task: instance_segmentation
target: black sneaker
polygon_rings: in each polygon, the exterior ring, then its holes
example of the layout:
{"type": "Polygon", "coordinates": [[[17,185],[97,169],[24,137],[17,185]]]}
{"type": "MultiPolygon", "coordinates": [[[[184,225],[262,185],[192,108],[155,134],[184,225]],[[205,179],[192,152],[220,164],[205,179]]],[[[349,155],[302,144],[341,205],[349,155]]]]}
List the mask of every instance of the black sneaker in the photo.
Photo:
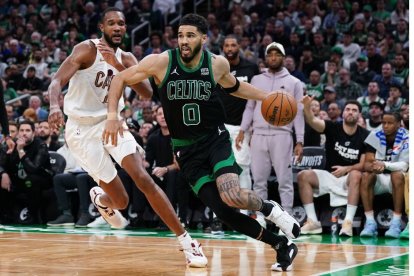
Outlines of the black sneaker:
{"type": "Polygon", "coordinates": [[[52,221],[47,222],[47,225],[50,226],[73,226],[74,224],[74,219],[72,215],[64,214],[62,214],[56,219],[52,221]]]}
{"type": "Polygon", "coordinates": [[[224,233],[221,221],[217,218],[217,217],[213,219],[213,221],[210,226],[211,228],[211,234],[216,235],[223,235],[224,233]]]}
{"type": "Polygon", "coordinates": [[[292,270],[292,263],[298,252],[298,249],[296,245],[291,241],[285,237],[286,241],[281,242],[274,247],[277,253],[276,263],[272,265],[271,269],[274,271],[288,271],[292,270]]]}
{"type": "Polygon", "coordinates": [[[78,220],[75,225],[75,227],[80,228],[87,227],[88,224],[92,221],[91,217],[87,214],[81,214],[80,218],[78,220]]]}

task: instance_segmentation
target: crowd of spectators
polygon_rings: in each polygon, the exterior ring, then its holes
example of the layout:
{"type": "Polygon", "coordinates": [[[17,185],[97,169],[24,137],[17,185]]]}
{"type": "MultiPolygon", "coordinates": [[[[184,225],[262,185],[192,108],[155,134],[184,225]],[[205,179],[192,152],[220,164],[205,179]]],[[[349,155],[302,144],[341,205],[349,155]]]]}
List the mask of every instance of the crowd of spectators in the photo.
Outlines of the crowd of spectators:
{"type": "MultiPolygon", "coordinates": [[[[213,0],[204,12],[209,23],[208,40],[205,47],[215,54],[222,54],[222,45],[226,35],[233,34],[240,42],[240,56],[257,64],[262,71],[266,69],[265,56],[266,46],[274,41],[282,44],[286,52],[285,66],[289,73],[303,82],[304,94],[312,95],[320,104],[320,117],[329,120],[341,120],[341,111],[346,101],[354,99],[361,103],[363,108],[360,122],[370,130],[379,126],[382,111],[401,112],[404,126],[408,129],[408,77],[409,73],[408,0],[369,0],[359,1],[337,0],[290,0],[235,0],[231,1],[213,0]]],[[[55,150],[63,144],[62,131],[45,135],[40,122],[47,120],[48,112],[47,88],[53,75],[76,44],[86,39],[100,37],[98,25],[101,12],[112,5],[123,10],[128,28],[122,48],[132,52],[139,61],[147,55],[177,47],[176,26],[168,24],[170,18],[178,13],[176,6],[180,1],[121,0],[113,1],[12,0],[0,2],[0,76],[2,83],[8,119],[12,122],[31,120],[36,126],[35,134],[48,144],[50,150],[55,150]],[[148,20],[151,27],[148,44],[139,44],[140,41],[131,41],[131,29],[148,20]],[[15,99],[22,95],[29,95],[25,98],[15,99]]],[[[150,129],[158,129],[157,116],[158,101],[156,95],[151,99],[139,98],[133,91],[126,89],[127,105],[123,113],[128,125],[135,133],[138,141],[145,147],[152,133],[160,133],[150,129]]],[[[2,181],[1,198],[7,197],[14,189],[5,189],[2,181]]],[[[159,164],[151,160],[152,164],[148,164],[150,174],[159,164]]],[[[176,202],[177,194],[169,190],[168,195],[171,200],[176,202]]],[[[10,132],[16,132],[16,124],[10,123],[10,132]]],[[[182,211],[181,219],[185,220],[186,212],[182,211]]],[[[180,208],[184,208],[180,199],[180,208]]]]}

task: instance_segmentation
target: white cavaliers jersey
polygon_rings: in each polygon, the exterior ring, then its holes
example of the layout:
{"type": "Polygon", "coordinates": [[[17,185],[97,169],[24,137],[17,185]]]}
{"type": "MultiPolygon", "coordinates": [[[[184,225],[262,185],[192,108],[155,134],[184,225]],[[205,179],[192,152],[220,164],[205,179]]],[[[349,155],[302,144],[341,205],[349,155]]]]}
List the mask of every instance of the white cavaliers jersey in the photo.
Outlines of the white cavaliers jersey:
{"type": "MultiPolygon", "coordinates": [[[[97,52],[94,63],[88,68],[82,70],[78,70],[71,78],[69,84],[68,92],[65,96],[64,101],[64,113],[68,116],[73,118],[90,117],[97,117],[106,116],[107,112],[107,96],[112,79],[119,71],[111,65],[106,62],[98,49],[97,52]]],[[[118,47],[115,55],[117,60],[122,64],[122,60],[121,56],[123,51],[118,47]]],[[[118,107],[118,113],[124,108],[124,100],[121,96],[118,107]]],[[[90,39],[95,45],[99,43],[99,39],[90,39]]]]}

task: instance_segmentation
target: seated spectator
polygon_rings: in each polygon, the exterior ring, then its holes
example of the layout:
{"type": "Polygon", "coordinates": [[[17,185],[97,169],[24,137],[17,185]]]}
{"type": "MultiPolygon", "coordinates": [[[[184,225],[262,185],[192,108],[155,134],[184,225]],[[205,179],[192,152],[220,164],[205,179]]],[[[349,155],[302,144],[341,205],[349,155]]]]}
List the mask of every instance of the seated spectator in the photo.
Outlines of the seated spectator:
{"type": "Polygon", "coordinates": [[[328,86],[334,86],[339,83],[339,78],[338,69],[339,69],[337,64],[334,60],[331,60],[327,62],[327,67],[326,71],[322,74],[321,79],[321,83],[328,86]]]}
{"type": "Polygon", "coordinates": [[[345,68],[341,68],[339,71],[339,82],[335,87],[338,99],[355,100],[362,95],[362,90],[360,86],[355,82],[351,80],[350,74],[349,70],[345,68]]]}
{"type": "Polygon", "coordinates": [[[22,195],[24,196],[29,212],[31,218],[33,223],[42,223],[42,219],[39,215],[39,211],[42,201],[42,192],[52,187],[52,174],[50,162],[50,158],[47,147],[41,140],[34,135],[35,128],[33,122],[27,121],[22,121],[19,124],[16,146],[12,153],[7,155],[1,160],[0,164],[5,170],[2,175],[2,182],[9,182],[10,189],[13,193],[13,196],[22,195]]]}
{"type": "Polygon", "coordinates": [[[397,112],[399,113],[403,104],[405,104],[406,100],[407,99],[402,98],[402,86],[397,83],[392,83],[390,86],[389,96],[386,102],[385,111],[386,112],[397,112]]]}
{"type": "Polygon", "coordinates": [[[32,67],[36,69],[35,71],[36,75],[35,76],[43,82],[50,78],[49,74],[48,65],[47,63],[43,61],[43,55],[44,55],[41,49],[35,49],[37,50],[33,50],[33,51],[30,63],[26,69],[23,74],[23,78],[27,76],[27,70],[32,67]]]}
{"type": "Polygon", "coordinates": [[[25,68],[26,62],[26,57],[24,53],[24,49],[17,39],[12,39],[4,46],[6,46],[2,53],[2,60],[10,66],[12,65],[16,65],[16,68],[20,71],[25,68]]]}
{"type": "Polygon", "coordinates": [[[317,71],[315,70],[311,72],[309,78],[309,82],[310,83],[306,84],[306,89],[307,95],[312,96],[318,101],[322,101],[324,97],[323,90],[324,86],[320,83],[321,77],[320,73],[317,71]]]}
{"type": "Polygon", "coordinates": [[[365,91],[367,88],[369,83],[373,78],[375,76],[375,72],[369,69],[368,64],[368,58],[366,55],[362,54],[357,58],[355,66],[351,66],[351,79],[361,86],[362,91],[365,91]]]}
{"type": "Polygon", "coordinates": [[[173,206],[175,206],[176,188],[176,175],[178,167],[174,160],[173,151],[171,145],[171,137],[165,120],[162,106],[159,106],[156,111],[156,120],[159,126],[148,138],[148,141],[145,150],[146,154],[145,155],[147,169],[154,180],[164,191],[173,206]]]}
{"type": "Polygon", "coordinates": [[[374,81],[370,81],[368,85],[368,87],[367,91],[368,95],[359,97],[357,100],[361,105],[362,107],[362,114],[364,118],[368,118],[369,116],[369,106],[371,102],[378,102],[383,105],[386,104],[384,100],[378,96],[379,92],[379,87],[378,83],[374,81]]]}
{"type": "Polygon", "coordinates": [[[377,52],[377,48],[375,42],[368,42],[367,40],[366,50],[366,54],[368,58],[368,68],[373,71],[377,74],[380,74],[381,72],[381,68],[384,62],[384,58],[377,52]]]}
{"type": "Polygon", "coordinates": [[[304,74],[300,71],[296,69],[296,63],[293,57],[291,56],[286,56],[284,65],[291,75],[299,79],[300,81],[305,82],[306,80],[304,74]]]}
{"type": "Polygon", "coordinates": [[[42,104],[42,102],[39,96],[34,95],[30,97],[29,102],[29,107],[34,109],[36,113],[37,117],[39,121],[43,121],[48,119],[48,111],[45,110],[41,108],[42,104]]]}
{"type": "Polygon", "coordinates": [[[405,54],[399,53],[397,53],[394,58],[393,62],[394,68],[394,76],[404,88],[407,88],[407,83],[409,75],[409,71],[407,59],[405,54]]]}
{"type": "Polygon", "coordinates": [[[42,80],[37,77],[36,76],[36,68],[31,65],[29,66],[28,66],[26,75],[23,79],[17,91],[18,94],[41,94],[43,86],[43,84],[42,80]]]}
{"type": "Polygon", "coordinates": [[[341,43],[336,46],[341,48],[343,53],[343,57],[341,57],[345,60],[350,64],[354,63],[360,55],[361,51],[361,47],[357,43],[353,43],[353,36],[351,32],[347,31],[343,33],[343,39],[342,43],[341,43]]]}
{"type": "Polygon", "coordinates": [[[23,80],[23,77],[18,68],[17,65],[13,64],[8,66],[5,70],[5,74],[4,81],[5,79],[7,85],[5,86],[8,88],[12,88],[17,91],[20,87],[21,84],[23,80]]]}
{"type": "Polygon", "coordinates": [[[369,118],[366,119],[366,126],[367,130],[372,131],[381,128],[382,118],[382,117],[384,110],[384,105],[379,102],[371,102],[369,105],[369,118]]]}
{"type": "MultiPolygon", "coordinates": [[[[343,52],[342,48],[338,46],[335,46],[331,48],[330,52],[331,56],[329,61],[331,61],[335,62],[338,71],[341,68],[345,68],[349,70],[350,68],[350,62],[346,59],[343,58],[344,53],[343,52]]],[[[325,72],[328,68],[328,62],[326,62],[325,65],[325,72]]]]}
{"type": "Polygon", "coordinates": [[[50,127],[48,121],[40,121],[39,123],[37,136],[47,145],[49,151],[57,151],[62,146],[58,141],[58,134],[60,133],[56,133],[50,129],[50,127]]]}
{"type": "Polygon", "coordinates": [[[317,234],[322,233],[322,227],[317,217],[313,201],[313,196],[320,196],[326,194],[330,194],[330,205],[335,207],[347,204],[345,219],[339,235],[352,236],[352,222],[356,212],[359,199],[359,195],[358,191],[362,175],[363,166],[365,158],[365,147],[363,142],[370,132],[357,125],[357,121],[361,111],[361,107],[357,101],[348,101],[345,105],[343,113],[344,122],[336,122],[324,121],[314,116],[311,110],[311,97],[305,96],[303,100],[305,119],[310,126],[320,133],[324,133],[326,137],[326,142],[325,146],[327,159],[326,162],[326,170],[303,170],[298,175],[298,184],[300,197],[305,209],[307,216],[307,220],[301,229],[301,234],[317,234]]]}
{"type": "Polygon", "coordinates": [[[385,236],[391,238],[399,238],[401,231],[401,217],[403,210],[405,177],[403,173],[407,171],[409,164],[409,140],[408,131],[400,127],[401,116],[397,113],[384,113],[382,121],[382,128],[372,133],[366,138],[367,150],[364,168],[365,168],[361,183],[360,191],[366,218],[366,222],[363,230],[359,236],[371,237],[377,235],[377,224],[374,218],[373,203],[374,195],[386,193],[392,193],[393,197],[394,211],[389,229],[385,232],[385,236]]]}
{"type": "Polygon", "coordinates": [[[342,110],[342,109],[344,105],[344,100],[337,100],[335,88],[331,86],[325,86],[323,92],[324,98],[321,102],[321,110],[328,111],[329,105],[332,103],[337,103],[339,108],[342,110]]]}
{"type": "Polygon", "coordinates": [[[378,82],[380,90],[379,95],[379,96],[385,100],[389,98],[389,92],[391,84],[397,84],[401,85],[397,78],[393,76],[393,70],[392,65],[388,62],[387,62],[382,65],[382,69],[381,74],[377,74],[372,80],[378,82]]]}
{"type": "Polygon", "coordinates": [[[316,70],[316,71],[320,72],[322,68],[321,67],[320,63],[313,58],[312,53],[312,49],[310,45],[308,45],[303,47],[303,50],[302,55],[300,58],[298,69],[300,71],[304,74],[306,83],[309,78],[311,72],[316,70]]]}
{"type": "Polygon", "coordinates": [[[333,122],[341,122],[342,120],[341,113],[341,109],[336,102],[334,102],[329,104],[327,112],[330,120],[333,122]]]}
{"type": "Polygon", "coordinates": [[[325,44],[324,41],[324,37],[322,33],[320,32],[316,32],[313,37],[312,55],[314,59],[318,64],[322,64],[329,60],[330,58],[330,46],[325,44]]]}
{"type": "Polygon", "coordinates": [[[150,54],[157,54],[161,53],[167,49],[163,46],[163,38],[161,33],[159,32],[152,32],[150,35],[150,47],[148,47],[144,53],[144,56],[146,56],[150,54]]]}
{"type": "Polygon", "coordinates": [[[53,184],[59,210],[61,213],[55,220],[47,222],[47,226],[69,226],[74,225],[77,227],[85,227],[90,223],[92,219],[89,214],[89,206],[91,202],[89,194],[89,190],[97,184],[93,180],[76,162],[72,154],[69,150],[66,143],[56,151],[66,159],[66,166],[64,172],[60,174],[56,174],[53,178],[53,184]],[[67,190],[72,190],[77,188],[79,197],[79,218],[75,224],[68,198],[67,190]]]}

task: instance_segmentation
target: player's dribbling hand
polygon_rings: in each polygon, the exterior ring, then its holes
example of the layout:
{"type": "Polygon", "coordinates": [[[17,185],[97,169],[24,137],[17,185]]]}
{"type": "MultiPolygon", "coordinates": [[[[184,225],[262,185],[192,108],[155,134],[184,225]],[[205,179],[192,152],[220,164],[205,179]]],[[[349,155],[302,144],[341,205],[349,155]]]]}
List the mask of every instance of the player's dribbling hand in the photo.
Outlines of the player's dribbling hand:
{"type": "Polygon", "coordinates": [[[59,130],[65,123],[63,114],[60,108],[56,107],[56,108],[51,107],[50,110],[48,118],[49,125],[52,130],[59,130]]]}
{"type": "Polygon", "coordinates": [[[97,45],[97,49],[99,50],[106,62],[110,64],[115,67],[115,66],[117,63],[118,62],[115,55],[114,49],[110,47],[106,44],[100,41],[97,45]]]}
{"type": "Polygon", "coordinates": [[[105,128],[103,132],[102,137],[104,144],[108,144],[110,140],[113,146],[117,146],[118,132],[122,138],[123,136],[123,130],[124,132],[123,124],[123,120],[119,120],[117,119],[115,120],[107,120],[105,126],[105,128]]]}

